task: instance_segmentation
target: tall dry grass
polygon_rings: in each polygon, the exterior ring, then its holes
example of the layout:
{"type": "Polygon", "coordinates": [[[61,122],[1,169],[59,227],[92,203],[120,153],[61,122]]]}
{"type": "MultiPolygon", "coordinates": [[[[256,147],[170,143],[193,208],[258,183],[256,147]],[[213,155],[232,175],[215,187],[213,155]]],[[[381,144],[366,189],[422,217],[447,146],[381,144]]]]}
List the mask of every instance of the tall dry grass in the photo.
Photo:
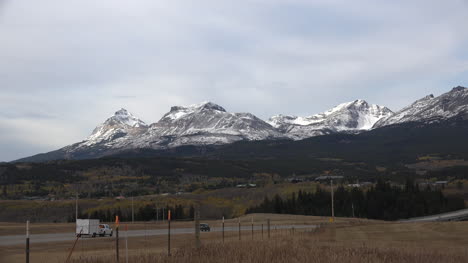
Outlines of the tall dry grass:
{"type": "MultiPolygon", "coordinates": [[[[392,247],[374,246],[370,243],[350,244],[341,243],[330,240],[319,240],[315,233],[300,233],[295,235],[277,236],[269,240],[258,240],[232,241],[224,243],[218,242],[207,243],[198,249],[188,246],[175,250],[170,257],[163,253],[141,253],[130,257],[128,262],[143,263],[163,262],[168,263],[211,263],[215,262],[228,263],[260,263],[293,262],[329,263],[346,262],[356,263],[366,262],[379,263],[383,262],[420,263],[445,262],[449,263],[458,262],[468,262],[468,251],[448,251],[443,248],[439,250],[430,250],[420,247],[392,247]]],[[[115,263],[115,257],[109,256],[105,257],[82,257],[74,259],[73,263],[115,263]]],[[[125,258],[121,256],[121,262],[125,262],[125,258]]]]}

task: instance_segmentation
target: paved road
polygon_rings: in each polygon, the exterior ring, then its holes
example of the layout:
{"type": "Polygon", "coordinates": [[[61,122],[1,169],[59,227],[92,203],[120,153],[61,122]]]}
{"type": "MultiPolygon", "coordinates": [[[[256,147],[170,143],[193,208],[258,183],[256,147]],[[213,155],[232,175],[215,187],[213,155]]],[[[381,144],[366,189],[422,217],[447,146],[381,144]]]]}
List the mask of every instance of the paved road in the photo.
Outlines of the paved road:
{"type": "Polygon", "coordinates": [[[404,222],[408,223],[415,222],[427,222],[454,221],[458,221],[467,220],[468,218],[468,209],[461,209],[463,210],[459,210],[451,212],[440,214],[427,216],[411,218],[403,220],[400,220],[400,222],[404,222]]]}
{"type": "MultiPolygon", "coordinates": [[[[37,243],[56,242],[76,240],[76,236],[72,233],[57,233],[53,234],[30,234],[30,243],[37,243]]],[[[154,229],[150,230],[128,230],[128,236],[131,237],[149,236],[162,235],[167,235],[167,229],[154,229]]],[[[25,235],[12,235],[10,236],[0,236],[0,246],[14,245],[23,244],[25,243],[25,235]]],[[[290,229],[294,227],[296,229],[305,229],[309,228],[312,229],[318,227],[315,225],[280,225],[278,226],[272,226],[272,229],[290,229]]],[[[194,228],[171,228],[171,234],[187,234],[194,233],[194,228]]],[[[238,231],[238,227],[226,226],[224,231],[238,231]]],[[[251,225],[245,225],[241,227],[241,231],[251,231],[251,225]]],[[[212,227],[211,230],[213,232],[221,232],[223,228],[219,227],[212,227]]],[[[253,230],[261,230],[261,226],[256,225],[253,230]]],[[[92,240],[92,238],[82,238],[82,240],[92,240]]],[[[266,230],[266,226],[264,226],[264,230],[266,230]]],[[[120,231],[121,235],[122,235],[123,231],[120,231]]]]}
{"type": "Polygon", "coordinates": [[[427,222],[448,221],[458,221],[467,220],[468,218],[468,209],[461,209],[463,210],[458,210],[456,211],[439,214],[422,217],[406,219],[407,220],[400,220],[400,222],[427,222]]]}

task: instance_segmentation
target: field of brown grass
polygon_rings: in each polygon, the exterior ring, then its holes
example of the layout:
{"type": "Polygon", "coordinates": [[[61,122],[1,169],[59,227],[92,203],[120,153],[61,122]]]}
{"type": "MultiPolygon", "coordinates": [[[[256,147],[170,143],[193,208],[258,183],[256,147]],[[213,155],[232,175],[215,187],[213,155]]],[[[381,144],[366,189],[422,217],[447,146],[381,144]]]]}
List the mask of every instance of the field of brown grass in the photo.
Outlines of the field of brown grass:
{"type": "MultiPolygon", "coordinates": [[[[286,215],[274,215],[258,214],[253,217],[257,225],[267,218],[272,218],[272,225],[281,224],[316,224],[321,223],[323,227],[316,231],[308,230],[276,230],[272,227],[271,239],[267,238],[266,233],[262,236],[260,231],[255,231],[253,238],[250,231],[242,231],[242,241],[238,241],[238,232],[227,232],[224,244],[220,232],[202,233],[201,238],[202,248],[195,248],[193,234],[176,235],[172,236],[172,257],[167,257],[167,236],[132,237],[128,239],[129,253],[129,262],[147,263],[154,262],[311,262],[468,262],[468,222],[424,223],[396,223],[351,219],[338,219],[336,224],[327,224],[327,218],[286,215]]],[[[80,240],[72,257],[73,263],[84,262],[108,263],[115,262],[115,241],[110,238],[80,240]]],[[[35,244],[31,249],[31,263],[42,262],[64,262],[73,242],[35,244]]],[[[0,262],[24,262],[24,246],[0,247],[0,262]]],[[[125,262],[125,246],[123,238],[120,243],[121,262],[125,262]]],[[[236,220],[227,221],[227,226],[236,226],[236,220]]],[[[245,217],[241,220],[247,225],[250,221],[250,217],[245,217]]],[[[218,226],[219,222],[211,222],[211,226],[218,226]]],[[[184,224],[194,225],[192,221],[184,224]]]]}
{"type": "MultiPolygon", "coordinates": [[[[228,263],[242,263],[303,262],[331,263],[342,262],[370,262],[374,263],[385,262],[418,263],[447,262],[466,262],[468,253],[454,253],[441,250],[435,251],[419,248],[407,248],[377,247],[363,243],[358,246],[347,246],[332,242],[319,242],[310,234],[301,234],[297,236],[277,237],[271,240],[263,241],[256,240],[252,241],[234,241],[228,244],[218,243],[207,244],[198,249],[187,247],[179,249],[170,256],[163,253],[148,252],[130,256],[129,262],[149,263],[156,262],[179,263],[191,262],[198,263],[224,262],[228,263]]],[[[85,257],[74,258],[73,263],[115,263],[115,257],[85,257]]]]}
{"type": "MultiPolygon", "coordinates": [[[[267,263],[278,262],[371,262],[375,263],[384,262],[422,263],[441,262],[467,262],[468,258],[466,231],[467,223],[390,224],[377,224],[367,223],[363,225],[350,225],[326,226],[317,231],[290,231],[274,232],[271,239],[258,239],[250,240],[247,235],[245,242],[232,239],[224,243],[217,240],[206,241],[201,248],[197,249],[191,244],[186,244],[176,250],[170,257],[164,252],[149,251],[132,254],[129,258],[129,262],[149,263],[154,262],[180,263],[185,262],[204,262],[208,263],[215,262],[263,262],[267,263]]],[[[115,262],[114,254],[106,257],[94,256],[86,256],[75,258],[73,262],[94,263],[108,263],[115,262]]]]}

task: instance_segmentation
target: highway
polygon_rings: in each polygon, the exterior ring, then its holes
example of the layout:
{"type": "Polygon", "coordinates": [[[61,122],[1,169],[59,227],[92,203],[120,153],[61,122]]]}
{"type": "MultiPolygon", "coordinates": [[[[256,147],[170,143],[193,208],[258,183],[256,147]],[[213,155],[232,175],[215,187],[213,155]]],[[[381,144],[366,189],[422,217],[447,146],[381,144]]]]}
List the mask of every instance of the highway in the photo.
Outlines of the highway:
{"type": "MultiPolygon", "coordinates": [[[[51,234],[30,234],[30,243],[41,243],[54,242],[71,241],[76,239],[76,235],[73,233],[55,233],[51,234]]],[[[128,237],[154,236],[161,235],[167,235],[168,231],[167,229],[154,229],[150,230],[128,230],[128,237]]],[[[23,244],[25,243],[25,235],[11,235],[9,236],[0,236],[0,246],[5,246],[23,244]]],[[[313,229],[317,227],[316,225],[276,225],[271,227],[271,230],[278,229],[292,229],[293,227],[296,229],[313,229]]],[[[189,234],[194,233],[194,228],[171,228],[171,235],[184,234],[189,234]]],[[[238,227],[225,227],[225,232],[234,231],[239,231],[238,227]]],[[[251,231],[251,225],[240,226],[242,231],[251,231]]],[[[219,227],[212,227],[210,232],[221,232],[223,228],[219,227]]],[[[80,240],[91,240],[105,237],[98,237],[94,238],[88,237],[84,237],[80,240]]],[[[261,230],[261,226],[255,225],[253,230],[261,230]]],[[[120,230],[120,235],[123,236],[124,231],[120,230]]],[[[264,224],[264,230],[267,230],[264,224]]]]}
{"type": "Polygon", "coordinates": [[[445,213],[427,216],[422,217],[412,218],[398,221],[401,222],[409,222],[407,223],[414,222],[428,222],[449,221],[459,221],[468,220],[468,209],[461,209],[463,210],[459,210],[445,213]]]}

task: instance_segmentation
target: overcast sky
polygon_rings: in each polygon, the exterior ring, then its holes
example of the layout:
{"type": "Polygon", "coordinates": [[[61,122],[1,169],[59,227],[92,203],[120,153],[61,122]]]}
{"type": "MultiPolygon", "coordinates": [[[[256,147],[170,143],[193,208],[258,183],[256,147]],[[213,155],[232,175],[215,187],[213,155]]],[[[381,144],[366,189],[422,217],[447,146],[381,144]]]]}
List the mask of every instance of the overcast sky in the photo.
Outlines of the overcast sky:
{"type": "Polygon", "coordinates": [[[59,148],[86,138],[96,126],[122,107],[149,123],[156,122],[173,106],[212,101],[233,112],[250,112],[265,120],[274,114],[310,115],[324,111],[342,102],[361,99],[396,110],[428,94],[439,95],[457,85],[468,85],[468,0],[385,1],[291,0],[192,1],[166,0],[131,1],[105,0],[50,1],[20,0],[0,0],[0,161],[7,161],[59,148]]]}

